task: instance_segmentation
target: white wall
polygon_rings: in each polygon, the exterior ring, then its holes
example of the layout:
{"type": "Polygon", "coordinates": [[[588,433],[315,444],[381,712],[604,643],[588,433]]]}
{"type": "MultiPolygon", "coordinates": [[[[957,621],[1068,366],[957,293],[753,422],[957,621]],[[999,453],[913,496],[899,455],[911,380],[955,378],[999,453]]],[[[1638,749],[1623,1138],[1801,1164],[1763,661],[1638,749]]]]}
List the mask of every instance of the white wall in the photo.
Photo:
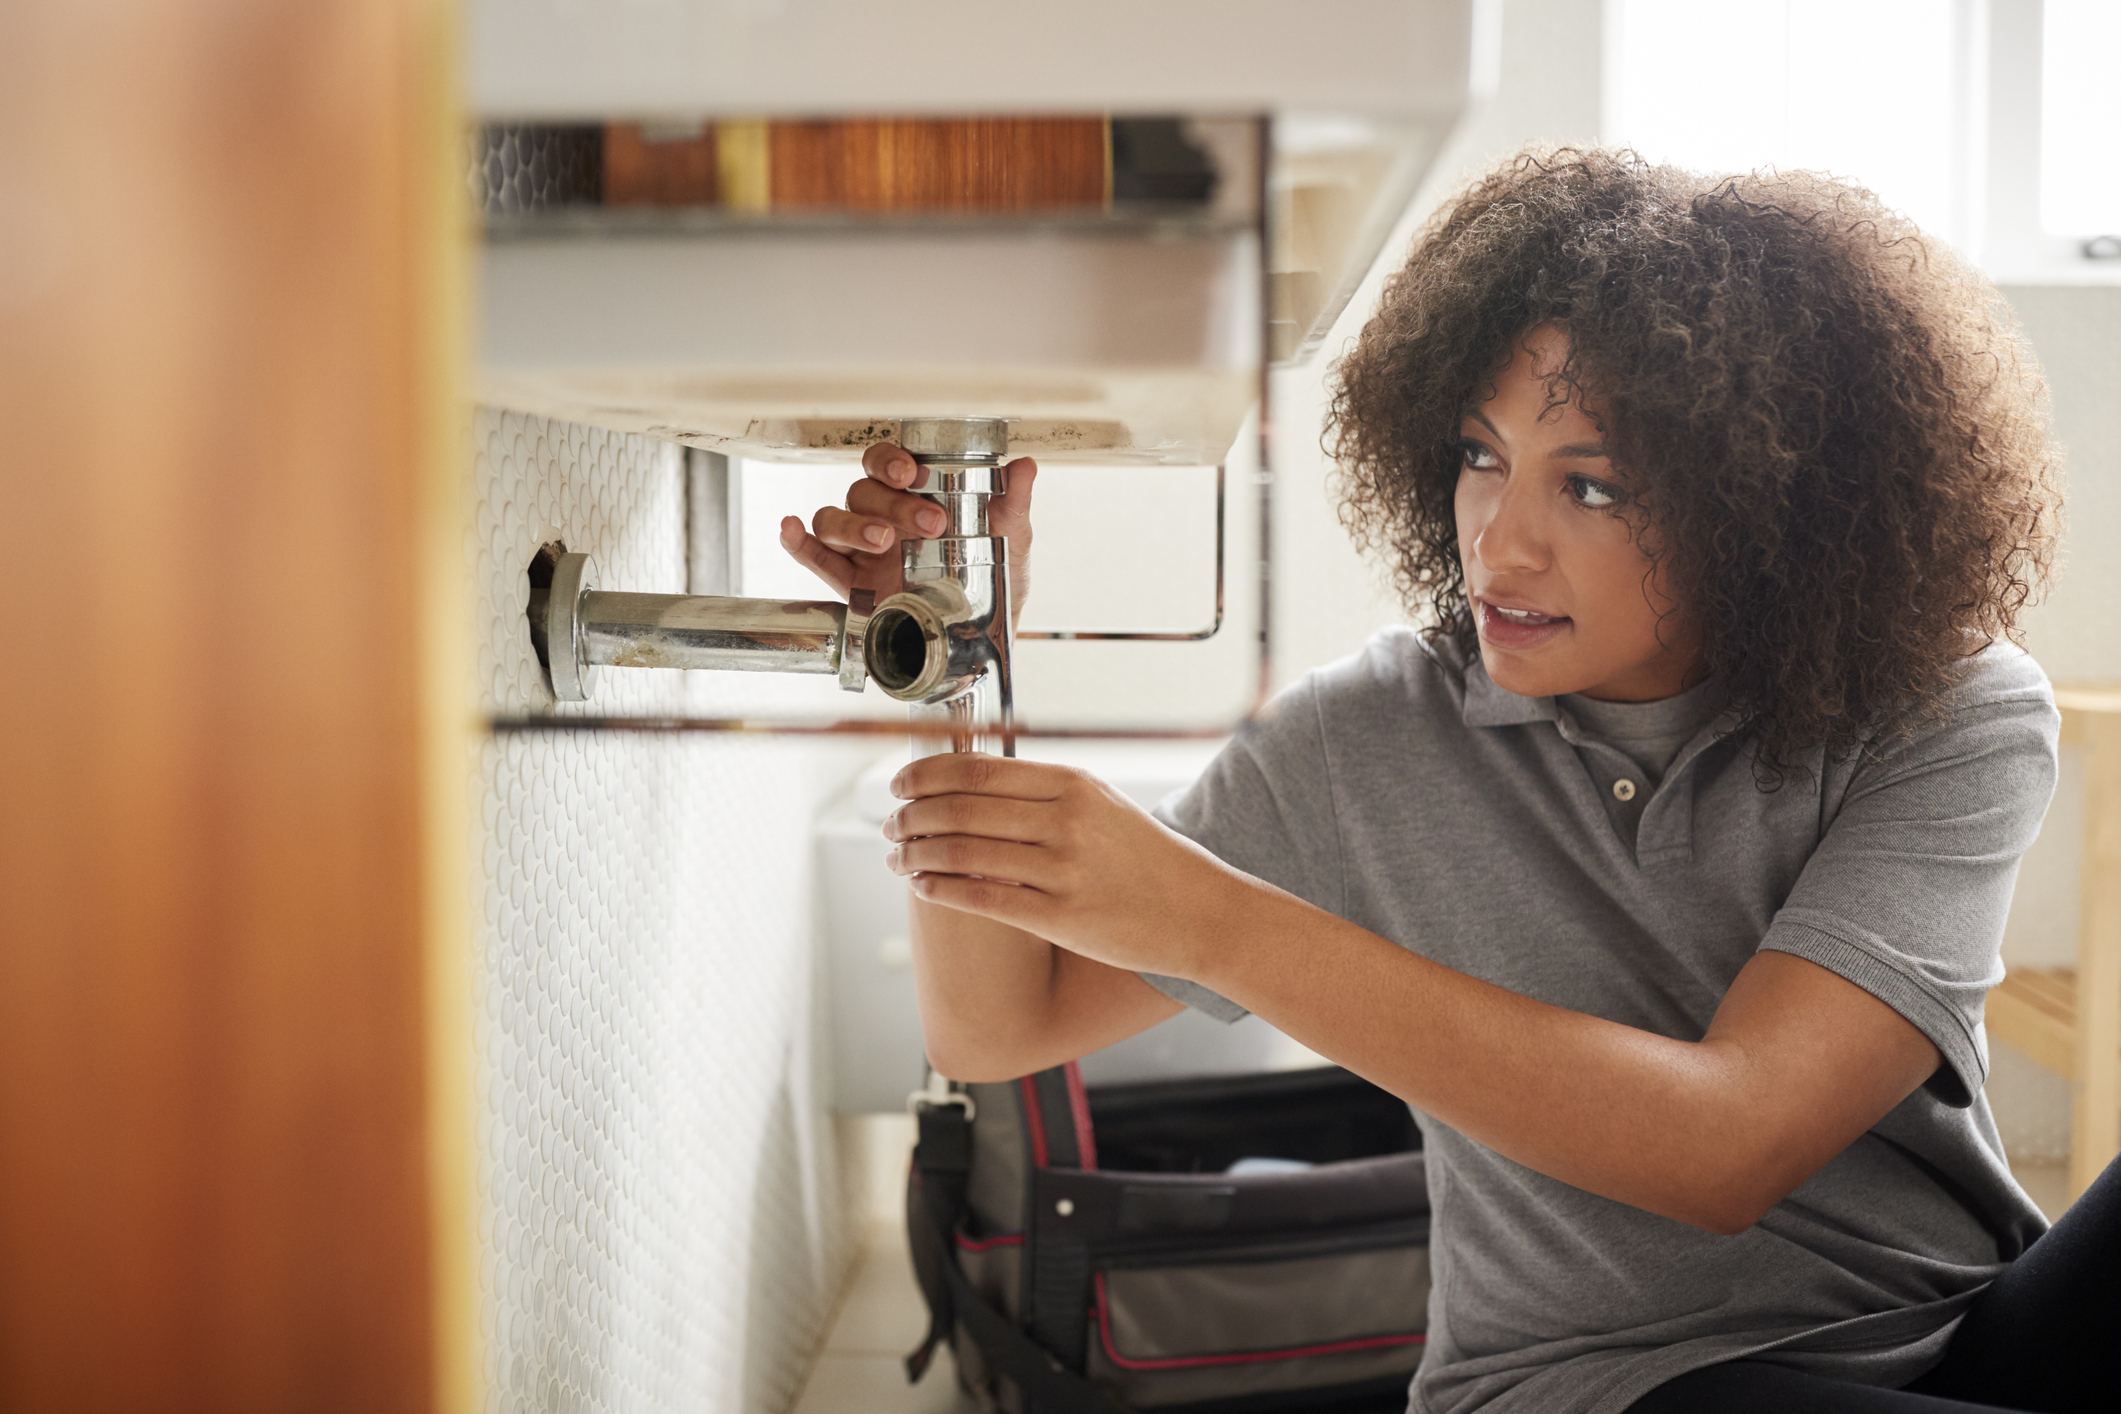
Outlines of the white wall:
{"type": "MultiPolygon", "coordinates": [[[[754,738],[543,733],[497,735],[478,760],[483,885],[477,955],[484,1334],[491,1410],[660,1408],[769,1414],[791,1401],[847,1268],[852,1237],[819,1084],[808,827],[819,802],[851,773],[843,751],[754,738]]],[[[478,523],[470,553],[480,599],[482,693],[487,711],[545,711],[553,707],[524,625],[527,567],[538,545],[555,538],[597,557],[607,588],[682,593],[687,566],[682,451],[670,443],[484,410],[475,422],[478,523]]],[[[606,670],[593,703],[560,711],[716,714],[740,709],[740,677],[606,670]]]]}
{"type": "Polygon", "coordinates": [[[2115,611],[2121,600],[2121,436],[2121,288],[2109,286],[2010,286],[2003,289],[2042,362],[2053,399],[2053,426],[2068,459],[2067,528],[2061,572],[2050,599],[2030,616],[2029,646],[2057,682],[2121,682],[2121,622],[2115,611]]]}
{"type": "MultiPolygon", "coordinates": [[[[2121,433],[2121,289],[2101,286],[2012,286],[2003,289],[2042,362],[2053,400],[2053,426],[2066,463],[2065,534],[2055,583],[2047,600],[2026,615],[2027,646],[2056,683],[2121,683],[2121,623],[2114,608],[2121,598],[2121,433]]],[[[2039,841],[2025,859],[2004,953],[2007,964],[2048,967],[2075,966],[2084,796],[2082,753],[2065,748],[2058,790],[2039,841]]]]}
{"type": "MultiPolygon", "coordinates": [[[[2053,399],[2053,427],[2067,457],[2066,531],[2057,581],[2048,600],[2027,616],[2027,646],[2057,683],[2121,683],[2121,622],[2114,607],[2121,601],[2121,527],[2121,290],[2108,286],[2008,286],[2003,292],[2018,315],[2043,364],[2053,399]]],[[[2003,952],[2006,966],[2074,967],[2079,929],[2085,786],[2082,749],[2064,748],[2057,790],[2039,839],[2024,859],[2003,952]]],[[[1989,1090],[2005,1140],[2015,1155],[2060,1159],[2068,1150],[2068,1091],[2064,1082],[2000,1046],[1989,1090]]]]}

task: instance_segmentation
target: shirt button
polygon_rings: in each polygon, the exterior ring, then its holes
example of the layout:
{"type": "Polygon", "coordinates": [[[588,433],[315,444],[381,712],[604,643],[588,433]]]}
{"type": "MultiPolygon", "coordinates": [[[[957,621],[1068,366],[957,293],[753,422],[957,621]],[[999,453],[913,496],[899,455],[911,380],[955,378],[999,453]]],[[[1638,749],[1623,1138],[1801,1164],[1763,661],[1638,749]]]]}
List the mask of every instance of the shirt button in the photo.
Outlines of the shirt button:
{"type": "Polygon", "coordinates": [[[1612,786],[1612,793],[1617,800],[1624,802],[1631,801],[1637,793],[1637,785],[1630,779],[1623,778],[1615,781],[1612,786]]]}

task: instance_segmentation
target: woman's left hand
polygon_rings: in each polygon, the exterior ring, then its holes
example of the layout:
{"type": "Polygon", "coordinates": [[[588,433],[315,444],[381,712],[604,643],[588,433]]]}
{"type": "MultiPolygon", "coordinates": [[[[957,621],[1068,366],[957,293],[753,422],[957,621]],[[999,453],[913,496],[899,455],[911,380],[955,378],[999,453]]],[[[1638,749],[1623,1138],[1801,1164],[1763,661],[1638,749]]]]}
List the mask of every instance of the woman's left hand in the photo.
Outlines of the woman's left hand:
{"type": "Polygon", "coordinates": [[[1264,888],[1165,827],[1104,783],[1085,773],[1060,766],[967,753],[934,755],[912,762],[895,777],[892,792],[908,802],[886,819],[883,834],[895,844],[886,859],[922,899],[1015,926],[1094,960],[1127,969],[1190,977],[1249,890],[1264,888]]]}

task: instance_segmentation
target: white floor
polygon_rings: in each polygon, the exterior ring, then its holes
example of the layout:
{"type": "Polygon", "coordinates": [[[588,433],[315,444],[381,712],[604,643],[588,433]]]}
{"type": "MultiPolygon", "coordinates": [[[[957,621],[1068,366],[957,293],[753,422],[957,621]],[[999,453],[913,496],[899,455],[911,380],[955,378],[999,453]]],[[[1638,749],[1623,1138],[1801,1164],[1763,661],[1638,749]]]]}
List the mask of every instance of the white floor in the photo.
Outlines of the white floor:
{"type": "Polygon", "coordinates": [[[968,1414],[976,1407],[959,1393],[948,1347],[941,1348],[920,1385],[908,1385],[901,1361],[927,1331],[927,1312],[914,1279],[902,1225],[882,1221],[872,1227],[870,1240],[855,1270],[823,1348],[795,1404],[793,1414],[968,1414]]]}

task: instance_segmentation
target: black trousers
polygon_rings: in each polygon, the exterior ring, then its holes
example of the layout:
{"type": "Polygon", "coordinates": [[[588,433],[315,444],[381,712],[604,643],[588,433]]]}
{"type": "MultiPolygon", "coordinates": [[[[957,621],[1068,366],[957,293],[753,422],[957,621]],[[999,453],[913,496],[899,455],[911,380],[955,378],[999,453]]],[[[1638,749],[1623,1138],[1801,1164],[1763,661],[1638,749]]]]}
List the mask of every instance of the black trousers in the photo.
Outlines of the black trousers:
{"type": "Polygon", "coordinates": [[[1674,1379],[1636,1402],[1628,1414],[1951,1414],[1955,1411],[2002,1410],[2057,1414],[2121,1411],[2121,1160],[2117,1160],[2047,1232],[1980,1294],[1954,1333],[1941,1363],[1904,1390],[1882,1389],[1806,1374],[1760,1361],[1737,1361],[1700,1369],[1674,1379]]]}

